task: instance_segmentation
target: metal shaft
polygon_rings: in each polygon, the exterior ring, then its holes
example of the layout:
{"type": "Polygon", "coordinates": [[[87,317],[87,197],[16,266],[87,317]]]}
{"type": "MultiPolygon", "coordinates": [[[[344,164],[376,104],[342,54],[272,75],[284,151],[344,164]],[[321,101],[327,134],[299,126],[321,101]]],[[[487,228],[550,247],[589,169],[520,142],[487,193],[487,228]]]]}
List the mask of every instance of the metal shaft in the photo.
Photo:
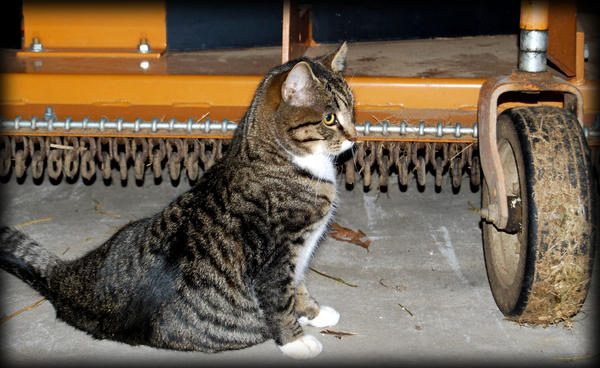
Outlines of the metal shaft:
{"type": "MultiPolygon", "coordinates": [[[[133,122],[120,119],[111,121],[104,118],[97,121],[93,121],[86,118],[80,121],[75,121],[68,118],[64,120],[55,120],[51,115],[47,115],[43,120],[39,120],[35,117],[29,120],[23,120],[18,117],[12,120],[6,120],[0,121],[0,128],[14,131],[18,131],[23,129],[57,131],[63,130],[68,133],[71,129],[84,130],[96,130],[100,132],[107,132],[111,131],[122,132],[127,131],[136,132],[147,131],[156,132],[160,131],[189,133],[198,132],[210,133],[215,132],[226,134],[233,131],[237,128],[237,123],[226,120],[220,121],[212,121],[208,118],[203,122],[194,122],[192,118],[182,123],[173,119],[167,121],[161,121],[157,119],[150,121],[144,121],[137,119],[133,122]]],[[[464,127],[459,123],[452,125],[445,125],[440,122],[435,126],[426,126],[424,120],[416,124],[411,124],[406,121],[402,121],[398,124],[393,124],[386,120],[376,124],[372,124],[368,120],[363,124],[356,125],[357,132],[361,133],[366,136],[376,133],[384,135],[400,135],[435,136],[439,137],[446,136],[452,136],[456,137],[467,136],[477,137],[478,132],[476,123],[471,127],[464,127]]]]}
{"type": "Polygon", "coordinates": [[[521,2],[520,33],[520,46],[518,66],[520,71],[529,72],[542,72],[546,70],[548,41],[548,1],[534,0],[524,0],[521,2]]]}

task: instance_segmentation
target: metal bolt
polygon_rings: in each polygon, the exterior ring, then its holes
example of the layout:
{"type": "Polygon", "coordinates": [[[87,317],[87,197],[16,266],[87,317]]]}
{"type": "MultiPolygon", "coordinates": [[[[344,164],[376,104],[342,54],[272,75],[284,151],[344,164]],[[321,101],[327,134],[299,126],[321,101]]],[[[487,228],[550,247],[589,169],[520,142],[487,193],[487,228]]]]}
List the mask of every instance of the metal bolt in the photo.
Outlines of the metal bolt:
{"type": "Polygon", "coordinates": [[[55,113],[52,108],[51,106],[47,106],[45,110],[44,117],[45,120],[47,121],[51,119],[55,119],[56,117],[55,113]]]}
{"type": "Polygon", "coordinates": [[[30,46],[29,50],[33,52],[42,52],[43,50],[43,46],[41,43],[39,38],[38,37],[34,37],[30,46]]]}
{"type": "Polygon", "coordinates": [[[151,51],[151,49],[146,38],[142,38],[139,43],[137,49],[139,53],[150,53],[151,51]]]}

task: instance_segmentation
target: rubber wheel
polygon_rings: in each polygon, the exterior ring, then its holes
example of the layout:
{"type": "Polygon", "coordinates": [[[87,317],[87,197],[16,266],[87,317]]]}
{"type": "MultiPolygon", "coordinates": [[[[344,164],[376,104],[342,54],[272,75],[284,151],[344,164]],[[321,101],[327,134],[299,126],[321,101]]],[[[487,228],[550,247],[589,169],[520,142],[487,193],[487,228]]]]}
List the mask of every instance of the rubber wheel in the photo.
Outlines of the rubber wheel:
{"type": "MultiPolygon", "coordinates": [[[[535,324],[549,324],[568,320],[579,311],[586,297],[591,277],[596,235],[596,185],[592,173],[589,150],[581,128],[575,116],[567,110],[548,106],[516,107],[504,111],[497,119],[497,144],[505,176],[509,209],[509,222],[513,223],[509,231],[499,229],[493,224],[484,220],[482,224],[484,256],[489,283],[496,303],[505,316],[520,323],[535,324]]],[[[489,202],[487,186],[485,180],[482,189],[482,208],[486,208],[489,202]]]]}

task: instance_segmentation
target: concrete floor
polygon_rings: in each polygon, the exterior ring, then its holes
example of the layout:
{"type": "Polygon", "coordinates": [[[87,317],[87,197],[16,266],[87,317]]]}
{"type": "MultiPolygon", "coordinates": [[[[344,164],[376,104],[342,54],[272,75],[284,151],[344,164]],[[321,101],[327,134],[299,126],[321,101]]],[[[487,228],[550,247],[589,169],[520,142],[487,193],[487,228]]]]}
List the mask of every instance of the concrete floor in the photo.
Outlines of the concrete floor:
{"type": "MultiPolygon", "coordinates": [[[[355,245],[328,238],[323,242],[312,264],[315,269],[342,279],[358,287],[349,287],[310,271],[307,277],[307,284],[313,295],[323,304],[332,306],[341,313],[341,321],[332,330],[352,332],[358,335],[341,338],[320,334],[320,329],[308,327],[307,332],[317,336],[324,345],[324,352],[311,362],[297,362],[283,356],[271,341],[245,350],[215,354],[166,351],[143,346],[134,347],[110,341],[98,341],[56,319],[52,304],[45,302],[0,324],[0,349],[2,362],[18,364],[113,363],[171,365],[185,363],[198,365],[274,363],[312,365],[316,364],[398,362],[411,365],[452,364],[551,364],[588,365],[598,355],[592,342],[597,331],[592,306],[593,295],[589,297],[581,313],[574,317],[572,330],[561,325],[531,328],[506,321],[494,303],[485,273],[478,213],[471,209],[471,205],[480,206],[480,191],[472,192],[466,180],[458,193],[453,195],[448,176],[441,191],[435,192],[433,177],[429,175],[427,188],[421,192],[413,182],[404,193],[392,182],[386,194],[374,189],[366,193],[359,188],[349,192],[340,184],[340,201],[337,222],[343,226],[362,230],[372,241],[368,251],[355,245]]],[[[156,185],[149,176],[143,187],[130,184],[124,187],[117,181],[108,187],[100,180],[90,185],[62,182],[58,185],[50,184],[47,179],[40,185],[33,184],[30,177],[20,184],[13,178],[0,186],[3,195],[2,222],[11,226],[43,219],[22,229],[63,257],[76,257],[100,244],[117,228],[132,220],[154,213],[190,186],[185,179],[173,187],[164,172],[162,184],[156,185]]],[[[2,297],[2,314],[9,315],[40,299],[40,295],[12,275],[0,270],[2,297]]]]}

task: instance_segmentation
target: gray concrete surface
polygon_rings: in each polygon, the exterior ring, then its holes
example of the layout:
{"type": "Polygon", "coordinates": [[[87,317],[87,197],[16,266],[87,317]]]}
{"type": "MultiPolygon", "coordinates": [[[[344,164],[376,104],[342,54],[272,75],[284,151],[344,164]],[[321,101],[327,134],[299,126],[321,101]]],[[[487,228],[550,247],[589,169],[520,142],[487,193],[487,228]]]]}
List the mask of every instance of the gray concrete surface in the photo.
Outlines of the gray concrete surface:
{"type": "MultiPolygon", "coordinates": [[[[42,363],[46,365],[76,362],[106,365],[110,363],[173,364],[190,363],[198,366],[264,363],[313,365],[317,364],[397,362],[411,365],[430,364],[493,364],[588,365],[597,355],[594,345],[595,327],[591,295],[569,330],[561,325],[544,328],[522,326],[505,320],[492,299],[485,272],[478,214],[469,205],[479,206],[480,191],[472,192],[466,180],[458,193],[453,195],[448,177],[444,178],[445,185],[439,193],[435,191],[431,175],[426,189],[421,193],[413,182],[404,193],[392,181],[388,192],[354,190],[349,192],[341,184],[337,222],[343,226],[362,230],[372,241],[369,251],[352,244],[328,238],[323,242],[312,264],[315,269],[358,286],[349,287],[310,271],[306,282],[313,295],[323,304],[332,306],[341,313],[341,321],[333,330],[357,333],[341,339],[320,333],[320,329],[308,327],[307,332],[317,336],[324,345],[322,354],[310,362],[297,362],[283,356],[271,341],[245,350],[212,354],[168,351],[142,346],[134,347],[110,341],[98,341],[56,319],[52,305],[46,301],[0,324],[0,352],[3,363],[42,363]]],[[[107,187],[101,180],[86,186],[82,182],[50,184],[47,179],[40,185],[33,184],[30,178],[20,185],[13,179],[0,186],[3,195],[2,223],[14,225],[45,219],[21,228],[64,258],[76,257],[100,244],[117,228],[134,219],[152,214],[190,186],[185,179],[173,187],[164,172],[162,184],[156,185],[149,176],[143,188],[130,184],[124,187],[117,181],[107,187]]],[[[2,314],[9,315],[37,301],[41,296],[12,275],[0,270],[2,314]]]]}

